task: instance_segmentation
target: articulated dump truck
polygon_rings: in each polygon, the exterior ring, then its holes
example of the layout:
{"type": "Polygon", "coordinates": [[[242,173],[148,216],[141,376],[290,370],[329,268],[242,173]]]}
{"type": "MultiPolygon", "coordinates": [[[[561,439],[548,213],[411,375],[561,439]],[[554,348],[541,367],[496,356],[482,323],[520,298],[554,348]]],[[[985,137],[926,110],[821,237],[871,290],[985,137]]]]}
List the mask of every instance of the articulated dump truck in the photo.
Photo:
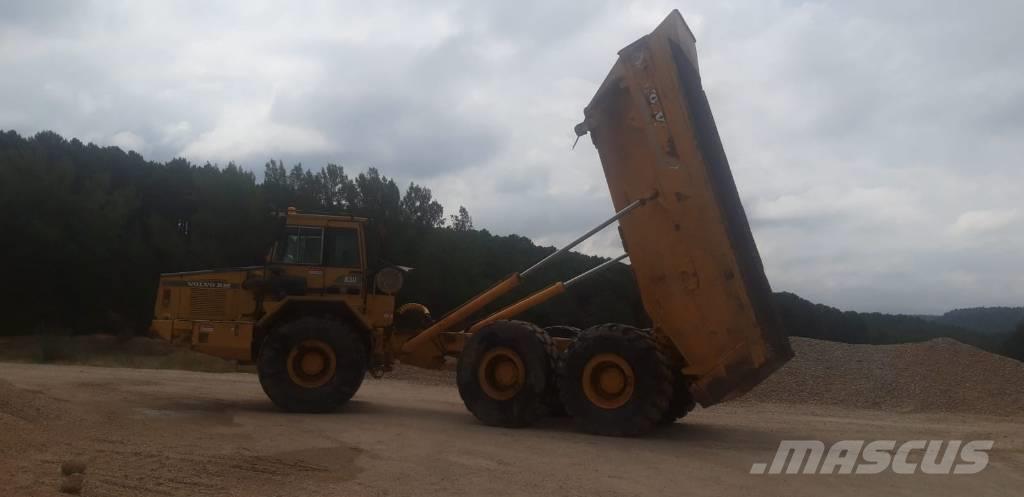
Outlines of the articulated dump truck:
{"type": "Polygon", "coordinates": [[[394,305],[408,267],[373,267],[366,254],[367,219],[287,210],[283,231],[264,266],[165,274],[160,279],[152,331],[161,338],[221,357],[256,363],[260,384],[273,403],[288,411],[323,412],[335,410],[354,395],[368,373],[376,377],[390,371],[395,362],[426,368],[445,368],[446,358],[457,358],[457,387],[467,409],[486,425],[525,427],[544,415],[569,415],[580,429],[597,434],[627,436],[643,434],[686,415],[698,403],[706,408],[747,392],[793,356],[773,306],[771,292],[700,80],[694,36],[675,10],[653,32],[624,48],[576,127],[577,136],[589,134],[598,151],[616,212],[611,218],[529,268],[509,276],[436,320],[422,304],[394,305]],[[652,329],[640,329],[626,324],[604,324],[581,331],[567,326],[541,327],[511,318],[566,291],[581,281],[628,256],[652,329]],[[553,283],[507,307],[487,313],[487,306],[535,275],[540,268],[617,220],[625,253],[570,280],[553,283]]]}

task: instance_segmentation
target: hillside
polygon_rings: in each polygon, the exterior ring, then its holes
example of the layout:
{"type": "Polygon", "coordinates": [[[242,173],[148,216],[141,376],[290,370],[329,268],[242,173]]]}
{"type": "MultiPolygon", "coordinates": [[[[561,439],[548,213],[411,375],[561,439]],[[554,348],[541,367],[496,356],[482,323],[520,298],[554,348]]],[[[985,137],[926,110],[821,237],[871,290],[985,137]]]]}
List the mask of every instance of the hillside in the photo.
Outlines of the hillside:
{"type": "Polygon", "coordinates": [[[1005,334],[1012,332],[1018,324],[1024,320],[1024,307],[977,307],[973,308],[954,309],[939,316],[930,316],[924,317],[936,322],[984,333],[1005,334]]]}
{"type": "Polygon", "coordinates": [[[776,303],[784,324],[791,335],[854,344],[893,344],[924,341],[946,337],[992,352],[1004,354],[1008,345],[1005,335],[985,333],[935,320],[911,315],[872,313],[861,313],[853,311],[842,311],[833,307],[814,303],[788,292],[776,293],[776,303]]]}

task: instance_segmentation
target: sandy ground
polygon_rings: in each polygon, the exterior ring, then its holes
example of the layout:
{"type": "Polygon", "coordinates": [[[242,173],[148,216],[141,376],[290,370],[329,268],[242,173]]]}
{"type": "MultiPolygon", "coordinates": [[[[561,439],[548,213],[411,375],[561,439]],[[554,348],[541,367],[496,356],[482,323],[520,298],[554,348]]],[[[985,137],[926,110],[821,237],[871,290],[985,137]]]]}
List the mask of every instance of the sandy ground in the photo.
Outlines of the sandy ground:
{"type": "Polygon", "coordinates": [[[464,410],[455,388],[406,379],[369,380],[346,409],[331,415],[300,415],[280,413],[265,398],[254,375],[0,363],[0,494],[13,496],[58,495],[60,462],[77,458],[88,462],[83,495],[94,496],[268,496],[369,495],[373,496],[672,495],[744,496],[929,495],[1009,496],[1024,488],[1024,425],[1019,417],[948,414],[902,414],[744,401],[697,412],[672,426],[640,440],[590,436],[573,431],[569,419],[550,419],[531,429],[513,430],[482,426],[464,410]],[[895,475],[797,475],[757,476],[748,474],[751,464],[770,461],[782,439],[820,439],[829,442],[846,439],[995,439],[989,467],[979,474],[967,476],[895,475]]]}

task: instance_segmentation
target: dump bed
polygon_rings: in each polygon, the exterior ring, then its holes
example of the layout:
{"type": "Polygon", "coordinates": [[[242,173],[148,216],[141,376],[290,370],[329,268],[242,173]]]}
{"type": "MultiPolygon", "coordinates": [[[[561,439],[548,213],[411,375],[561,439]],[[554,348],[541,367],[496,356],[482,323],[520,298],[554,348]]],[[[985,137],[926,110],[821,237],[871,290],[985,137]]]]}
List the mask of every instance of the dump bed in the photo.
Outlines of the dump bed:
{"type": "Polygon", "coordinates": [[[599,152],[613,202],[617,210],[640,198],[654,199],[619,222],[622,238],[631,261],[644,304],[658,331],[671,339],[685,361],[683,373],[693,379],[692,394],[705,407],[748,391],[794,355],[773,306],[772,294],[700,80],[694,37],[679,12],[674,10],[653,32],[621,50],[615,65],[586,109],[584,124],[599,152]]]}

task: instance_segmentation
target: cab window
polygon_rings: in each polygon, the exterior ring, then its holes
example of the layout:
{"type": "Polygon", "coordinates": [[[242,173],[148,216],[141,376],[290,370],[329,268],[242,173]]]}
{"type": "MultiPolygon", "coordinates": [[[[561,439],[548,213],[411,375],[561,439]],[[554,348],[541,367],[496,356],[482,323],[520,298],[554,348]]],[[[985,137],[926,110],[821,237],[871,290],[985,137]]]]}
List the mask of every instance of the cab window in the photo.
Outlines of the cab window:
{"type": "Polygon", "coordinates": [[[273,261],[281,263],[318,265],[322,263],[323,235],[321,228],[296,227],[288,227],[286,231],[285,237],[280,241],[275,251],[273,261]]]}
{"type": "Polygon", "coordinates": [[[327,229],[325,241],[325,265],[333,267],[357,268],[361,267],[359,239],[357,229],[327,229]]]}

